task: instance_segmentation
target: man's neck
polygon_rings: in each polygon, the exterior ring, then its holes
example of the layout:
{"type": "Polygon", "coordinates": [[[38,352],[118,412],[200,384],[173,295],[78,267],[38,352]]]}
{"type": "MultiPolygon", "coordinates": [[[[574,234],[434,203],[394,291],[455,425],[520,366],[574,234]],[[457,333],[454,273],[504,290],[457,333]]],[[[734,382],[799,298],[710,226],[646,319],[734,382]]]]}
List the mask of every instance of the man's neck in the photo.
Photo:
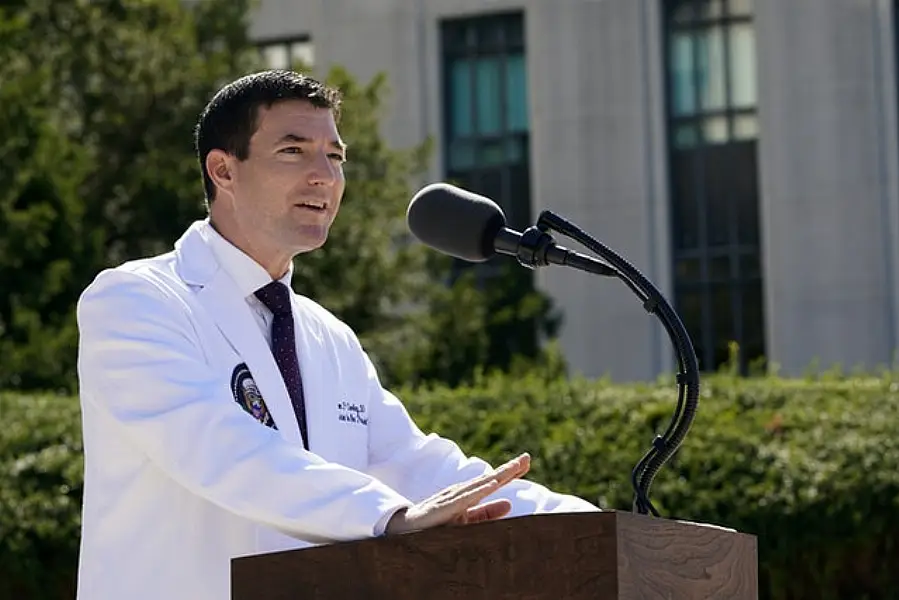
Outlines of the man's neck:
{"type": "Polygon", "coordinates": [[[264,244],[256,243],[246,235],[242,233],[241,228],[229,226],[227,219],[215,218],[210,214],[209,220],[210,224],[224,239],[237,248],[265,269],[274,280],[279,280],[286,275],[290,267],[292,259],[291,255],[264,248],[264,244]]]}

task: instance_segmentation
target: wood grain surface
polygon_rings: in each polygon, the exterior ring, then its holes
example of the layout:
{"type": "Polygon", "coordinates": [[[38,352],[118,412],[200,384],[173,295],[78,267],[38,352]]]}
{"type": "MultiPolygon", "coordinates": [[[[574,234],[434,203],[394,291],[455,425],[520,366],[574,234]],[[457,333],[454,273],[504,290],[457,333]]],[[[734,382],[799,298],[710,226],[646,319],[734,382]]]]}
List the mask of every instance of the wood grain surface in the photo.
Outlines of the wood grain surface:
{"type": "Polygon", "coordinates": [[[617,598],[621,600],[704,600],[708,599],[757,600],[758,579],[757,570],[757,546],[756,537],[713,526],[654,518],[626,513],[618,513],[617,524],[619,589],[617,598]]]}
{"type": "Polygon", "coordinates": [[[755,538],[709,527],[614,512],[529,516],[461,527],[441,528],[394,537],[358,541],[235,559],[232,563],[232,600],[343,599],[440,600],[637,599],[726,598],[730,600],[755,600],[755,538]]]}

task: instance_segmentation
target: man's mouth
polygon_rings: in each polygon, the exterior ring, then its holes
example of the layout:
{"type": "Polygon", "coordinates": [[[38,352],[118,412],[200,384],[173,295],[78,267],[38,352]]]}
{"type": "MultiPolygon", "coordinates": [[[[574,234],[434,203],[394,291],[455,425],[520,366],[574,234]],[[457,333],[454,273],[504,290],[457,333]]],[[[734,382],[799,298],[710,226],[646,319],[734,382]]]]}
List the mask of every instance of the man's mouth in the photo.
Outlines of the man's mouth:
{"type": "Polygon", "coordinates": [[[305,200],[297,204],[296,206],[307,209],[320,212],[324,212],[327,208],[328,205],[326,201],[322,200],[317,200],[312,199],[308,200],[305,200]]]}

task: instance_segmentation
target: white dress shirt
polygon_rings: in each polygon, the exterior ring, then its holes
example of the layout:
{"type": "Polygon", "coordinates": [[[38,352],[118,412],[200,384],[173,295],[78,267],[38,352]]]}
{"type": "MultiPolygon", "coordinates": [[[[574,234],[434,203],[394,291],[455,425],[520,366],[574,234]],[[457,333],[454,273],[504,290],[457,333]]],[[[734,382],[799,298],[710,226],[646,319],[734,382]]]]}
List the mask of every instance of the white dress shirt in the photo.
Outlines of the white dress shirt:
{"type": "MultiPolygon", "coordinates": [[[[273,316],[272,312],[255,296],[255,291],[274,281],[269,273],[257,262],[222,236],[207,218],[203,233],[218,261],[237,285],[249,306],[270,348],[271,346],[271,331],[273,316]]],[[[278,280],[290,288],[293,271],[292,261],[286,274],[278,280]]]]}

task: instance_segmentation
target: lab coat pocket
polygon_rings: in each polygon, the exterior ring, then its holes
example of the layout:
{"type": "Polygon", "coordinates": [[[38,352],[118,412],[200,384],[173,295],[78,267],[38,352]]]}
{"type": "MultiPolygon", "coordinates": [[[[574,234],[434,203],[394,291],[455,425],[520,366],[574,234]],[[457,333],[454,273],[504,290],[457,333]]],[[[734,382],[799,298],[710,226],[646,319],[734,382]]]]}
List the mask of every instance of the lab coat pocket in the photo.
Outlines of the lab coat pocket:
{"type": "Polygon", "coordinates": [[[354,401],[346,397],[335,399],[331,410],[331,422],[336,434],[337,448],[339,452],[339,462],[354,469],[365,469],[368,465],[368,453],[369,419],[367,407],[365,403],[354,401]]]}

